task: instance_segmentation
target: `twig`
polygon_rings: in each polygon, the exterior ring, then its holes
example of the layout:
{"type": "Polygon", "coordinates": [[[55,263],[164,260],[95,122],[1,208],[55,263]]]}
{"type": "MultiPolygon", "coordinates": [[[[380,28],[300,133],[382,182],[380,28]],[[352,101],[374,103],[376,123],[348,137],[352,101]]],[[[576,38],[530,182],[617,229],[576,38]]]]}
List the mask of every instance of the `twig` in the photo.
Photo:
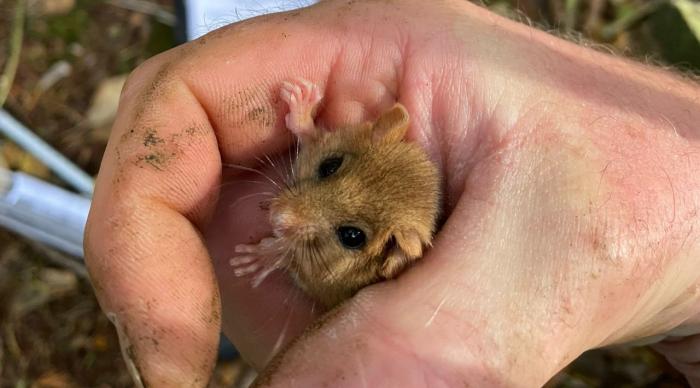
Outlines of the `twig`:
{"type": "Polygon", "coordinates": [[[166,10],[160,5],[143,0],[110,0],[107,2],[113,6],[141,13],[155,17],[160,22],[168,26],[174,26],[176,21],[175,15],[173,13],[166,10]]]}
{"type": "Polygon", "coordinates": [[[35,242],[31,242],[32,247],[43,253],[46,259],[55,264],[70,270],[81,278],[84,279],[89,279],[88,273],[85,264],[81,261],[69,257],[57,251],[35,242]]]}
{"type": "MultiPolygon", "coordinates": [[[[4,326],[4,335],[7,348],[11,356],[18,360],[19,365],[23,365],[23,358],[21,349],[18,344],[15,334],[14,326],[13,322],[8,320],[8,322],[4,326]]],[[[13,319],[12,317],[9,319],[13,319]]]]}
{"type": "Polygon", "coordinates": [[[0,74],[0,107],[3,106],[9,94],[12,84],[14,80],[19,62],[22,43],[24,26],[25,0],[17,0],[13,17],[8,50],[9,54],[2,74],[0,74]]]}
{"type": "Polygon", "coordinates": [[[598,36],[599,34],[597,32],[600,28],[601,23],[602,15],[605,9],[606,0],[591,0],[589,6],[588,16],[586,21],[584,24],[583,29],[590,35],[598,36]]]}
{"type": "Polygon", "coordinates": [[[3,368],[5,356],[5,352],[4,341],[1,335],[0,336],[0,376],[3,376],[3,368]]]}
{"type": "Polygon", "coordinates": [[[92,194],[94,182],[92,178],[33,132],[20,123],[4,110],[0,109],[0,134],[4,135],[38,159],[55,172],[57,176],[61,178],[82,193],[88,195],[92,194]]]}
{"type": "Polygon", "coordinates": [[[563,26],[566,31],[571,31],[575,29],[577,24],[580,2],[580,0],[566,0],[565,4],[563,26]]]}
{"type": "Polygon", "coordinates": [[[600,38],[604,41],[608,42],[613,40],[623,32],[627,30],[654,12],[663,5],[667,4],[670,0],[651,0],[645,3],[644,3],[628,14],[603,27],[600,31],[600,38]]]}

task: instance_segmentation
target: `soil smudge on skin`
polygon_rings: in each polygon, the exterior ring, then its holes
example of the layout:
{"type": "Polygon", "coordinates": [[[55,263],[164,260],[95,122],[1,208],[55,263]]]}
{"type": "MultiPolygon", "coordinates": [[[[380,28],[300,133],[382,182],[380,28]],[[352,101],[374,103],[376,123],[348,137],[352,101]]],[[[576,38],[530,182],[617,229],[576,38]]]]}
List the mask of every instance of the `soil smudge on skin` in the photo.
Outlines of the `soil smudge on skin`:
{"type": "Polygon", "coordinates": [[[183,147],[187,147],[207,137],[211,130],[195,123],[186,126],[178,132],[174,133],[167,137],[160,135],[157,130],[150,128],[139,130],[132,129],[122,136],[122,142],[128,141],[131,138],[135,137],[141,139],[140,144],[146,149],[145,152],[138,153],[135,159],[134,164],[142,168],[146,166],[150,166],[160,171],[165,170],[170,163],[178,157],[182,152],[183,147]]]}
{"type": "Polygon", "coordinates": [[[228,97],[224,104],[224,108],[222,112],[223,117],[235,128],[243,128],[252,126],[266,130],[274,127],[277,121],[277,111],[275,106],[279,100],[269,94],[264,86],[251,89],[243,89],[233,93],[228,97]]]}
{"type": "Polygon", "coordinates": [[[156,131],[152,129],[147,129],[143,141],[143,145],[147,147],[150,147],[158,145],[156,144],[164,143],[164,140],[158,136],[156,131]]]}
{"type": "Polygon", "coordinates": [[[266,108],[262,107],[255,107],[248,112],[246,117],[250,121],[256,121],[261,125],[265,127],[271,127],[274,123],[274,117],[266,108]]]}
{"type": "Polygon", "coordinates": [[[136,165],[142,168],[146,164],[151,166],[160,171],[164,170],[170,162],[172,158],[176,156],[176,152],[166,153],[161,151],[157,151],[143,155],[137,156],[136,165]]]}

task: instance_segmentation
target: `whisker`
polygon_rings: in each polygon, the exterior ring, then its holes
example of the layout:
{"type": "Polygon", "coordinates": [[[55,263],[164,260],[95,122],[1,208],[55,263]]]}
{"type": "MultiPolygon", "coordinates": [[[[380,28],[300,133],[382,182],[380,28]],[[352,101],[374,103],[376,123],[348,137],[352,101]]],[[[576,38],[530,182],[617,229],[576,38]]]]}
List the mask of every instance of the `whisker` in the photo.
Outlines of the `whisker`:
{"type": "Polygon", "coordinates": [[[293,241],[288,245],[287,249],[283,252],[283,255],[287,258],[291,258],[292,254],[294,250],[294,246],[296,245],[296,241],[295,240],[291,240],[293,241]]]}
{"type": "Polygon", "coordinates": [[[290,187],[291,181],[292,183],[288,170],[288,168],[283,168],[285,164],[284,159],[281,155],[275,155],[275,159],[279,165],[279,167],[276,167],[276,171],[278,175],[282,180],[286,188],[289,189],[290,187]]]}
{"type": "Polygon", "coordinates": [[[300,141],[297,137],[295,140],[295,145],[296,151],[295,156],[297,156],[299,155],[300,147],[300,141]]]}
{"type": "Polygon", "coordinates": [[[282,347],[286,338],[286,336],[291,319],[292,312],[290,310],[287,315],[285,322],[273,347],[272,349],[272,353],[270,354],[274,354],[278,352],[282,347]]]}
{"type": "Polygon", "coordinates": [[[310,261],[315,268],[315,262],[314,257],[310,253],[309,241],[305,240],[303,240],[301,246],[302,246],[301,259],[302,260],[306,261],[310,261]]]}
{"type": "Polygon", "coordinates": [[[278,257],[273,263],[262,270],[254,279],[252,285],[253,288],[257,288],[269,275],[271,273],[275,271],[280,268],[281,268],[280,263],[282,259],[278,257]]]}
{"type": "MultiPolygon", "coordinates": [[[[257,162],[258,160],[258,163],[264,166],[267,165],[267,162],[258,156],[256,154],[255,158],[257,162]]],[[[272,167],[274,166],[269,166],[272,167]]]]}
{"type": "Polygon", "coordinates": [[[330,276],[328,276],[330,280],[334,280],[334,275],[331,270],[326,259],[323,257],[322,253],[318,244],[315,244],[311,245],[312,250],[312,254],[315,256],[316,262],[320,262],[328,274],[330,276]]]}
{"type": "MultiPolygon", "coordinates": [[[[290,290],[288,294],[283,301],[282,304],[289,307],[287,311],[287,317],[285,323],[273,349],[274,352],[277,352],[284,344],[284,335],[287,332],[289,323],[290,323],[292,314],[295,312],[295,307],[297,307],[297,302],[303,294],[302,290],[295,287],[290,290]]],[[[316,302],[313,302],[311,310],[313,311],[316,302]]]]}
{"type": "Polygon", "coordinates": [[[262,196],[262,195],[270,197],[274,197],[275,195],[274,193],[270,192],[258,192],[250,194],[237,198],[233,203],[232,203],[228,205],[229,208],[233,207],[242,201],[257,196],[262,196]]]}
{"type": "Polygon", "coordinates": [[[278,161],[279,165],[278,174],[282,179],[285,185],[285,187],[289,187],[290,179],[290,177],[288,173],[287,168],[283,167],[285,166],[285,161],[283,156],[282,155],[278,155],[274,158],[278,161]]]}
{"type": "Polygon", "coordinates": [[[245,171],[256,173],[267,179],[268,181],[274,185],[280,190],[282,190],[282,187],[273,179],[268,175],[261,171],[257,169],[244,166],[235,164],[225,163],[226,164],[221,164],[226,167],[236,168],[245,171]]]}
{"type": "Polygon", "coordinates": [[[293,248],[296,244],[296,241],[292,240],[287,246],[285,250],[281,251],[279,255],[281,258],[283,266],[288,268],[291,260],[291,256],[293,248]]]}
{"type": "MultiPolygon", "coordinates": [[[[295,153],[294,157],[297,158],[299,157],[300,147],[300,141],[297,137],[295,140],[295,153]]],[[[292,173],[296,175],[296,171],[293,164],[292,165],[291,163],[290,168],[292,168],[292,173]]],[[[296,178],[295,176],[295,180],[296,182],[296,178]]]]}
{"type": "Polygon", "coordinates": [[[298,288],[294,287],[292,291],[290,291],[282,302],[283,305],[289,305],[290,298],[294,297],[295,298],[299,296],[299,292],[300,290],[298,288]]]}
{"type": "Polygon", "coordinates": [[[292,183],[291,182],[295,182],[297,178],[294,166],[294,159],[297,157],[298,153],[294,155],[292,155],[293,152],[291,147],[289,148],[288,149],[288,166],[286,170],[285,171],[290,180],[290,185],[292,183]]]}
{"type": "Polygon", "coordinates": [[[256,184],[265,185],[269,185],[269,183],[265,181],[253,180],[236,180],[234,181],[230,181],[219,184],[220,185],[216,188],[221,188],[227,186],[235,184],[245,183],[256,184]]]}
{"type": "MultiPolygon", "coordinates": [[[[270,157],[268,154],[264,154],[264,159],[257,156],[255,158],[258,162],[264,166],[266,165],[271,167],[274,172],[275,172],[276,176],[286,188],[289,188],[289,179],[288,175],[285,175],[285,170],[280,168],[275,162],[276,159],[270,157]]],[[[278,163],[282,165],[284,163],[278,163]]]]}
{"type": "Polygon", "coordinates": [[[276,166],[275,164],[271,159],[268,154],[266,154],[264,155],[268,162],[270,163],[271,167],[275,168],[276,166]]]}
{"type": "Polygon", "coordinates": [[[291,175],[288,173],[291,172],[292,179],[293,178],[295,178],[292,166],[293,166],[292,155],[292,150],[293,149],[289,148],[287,153],[288,155],[289,168],[288,169],[287,176],[291,175]]]}

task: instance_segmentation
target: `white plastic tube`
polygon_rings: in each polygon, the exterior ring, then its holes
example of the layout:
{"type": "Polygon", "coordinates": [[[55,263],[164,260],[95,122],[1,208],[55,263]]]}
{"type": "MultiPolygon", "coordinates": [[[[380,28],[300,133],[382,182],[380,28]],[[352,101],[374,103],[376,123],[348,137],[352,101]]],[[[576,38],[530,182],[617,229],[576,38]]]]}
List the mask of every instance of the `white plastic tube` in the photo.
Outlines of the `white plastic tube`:
{"type": "Polygon", "coordinates": [[[12,172],[5,170],[0,170],[0,225],[32,240],[38,241],[76,257],[83,257],[83,235],[90,206],[90,200],[84,197],[48,183],[21,172],[12,172]]]}
{"type": "Polygon", "coordinates": [[[15,119],[4,110],[0,109],[0,132],[31,154],[53,171],[56,175],[64,180],[80,192],[88,196],[92,195],[94,183],[92,178],[45,142],[35,134],[15,119]]]}

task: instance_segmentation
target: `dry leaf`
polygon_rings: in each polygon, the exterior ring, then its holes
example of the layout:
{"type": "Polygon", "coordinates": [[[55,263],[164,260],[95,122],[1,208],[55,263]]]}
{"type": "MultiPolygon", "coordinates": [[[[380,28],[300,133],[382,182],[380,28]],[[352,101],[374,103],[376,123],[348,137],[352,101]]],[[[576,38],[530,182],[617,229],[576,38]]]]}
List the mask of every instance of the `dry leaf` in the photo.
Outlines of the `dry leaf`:
{"type": "Polygon", "coordinates": [[[72,380],[69,375],[61,372],[53,371],[45,373],[41,376],[33,383],[31,384],[31,388],[69,388],[76,387],[76,384],[72,380]]]}
{"type": "Polygon", "coordinates": [[[689,28],[693,33],[700,43],[700,3],[695,0],[674,0],[672,4],[676,7],[683,17],[689,28]]]}
{"type": "Polygon", "coordinates": [[[69,271],[50,268],[43,268],[38,275],[38,279],[24,282],[14,296],[12,303],[11,310],[13,317],[20,318],[30,312],[56,299],[76,290],[78,285],[78,281],[77,277],[74,273],[69,271]]]}
{"type": "Polygon", "coordinates": [[[93,129],[99,129],[111,125],[116,115],[121,91],[127,77],[126,75],[120,75],[102,80],[93,96],[91,104],[86,115],[88,123],[93,129]]]}
{"type": "Polygon", "coordinates": [[[4,160],[5,166],[10,169],[22,171],[34,176],[41,178],[47,178],[51,175],[49,169],[40,161],[11,142],[5,142],[0,145],[0,154],[4,160]]]}
{"type": "Polygon", "coordinates": [[[28,2],[28,9],[31,16],[41,16],[65,14],[71,11],[75,6],[75,0],[32,0],[28,2]]]}

